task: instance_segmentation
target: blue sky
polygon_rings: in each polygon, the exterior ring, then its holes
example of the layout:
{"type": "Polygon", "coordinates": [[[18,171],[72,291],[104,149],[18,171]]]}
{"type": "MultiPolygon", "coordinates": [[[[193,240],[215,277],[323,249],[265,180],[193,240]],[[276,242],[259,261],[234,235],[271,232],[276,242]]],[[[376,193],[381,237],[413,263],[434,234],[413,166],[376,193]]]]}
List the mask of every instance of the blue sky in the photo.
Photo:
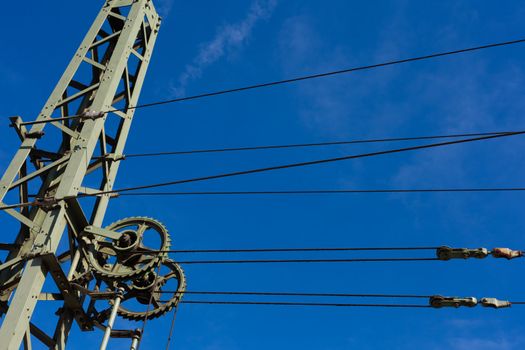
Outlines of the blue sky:
{"type": "MultiPolygon", "coordinates": [[[[231,87],[523,37],[522,23],[525,7],[519,1],[332,1],[258,0],[198,1],[156,0],[165,19],[143,91],[141,103],[231,87]]],[[[129,153],[214,147],[309,142],[362,138],[523,129],[524,46],[520,45],[267,89],[138,110],[127,147],[129,153]]],[[[522,214],[523,195],[518,193],[482,194],[420,194],[277,197],[124,197],[111,202],[105,224],[126,216],[152,216],[167,224],[173,237],[173,249],[346,246],[508,246],[524,250],[522,233],[525,220],[522,214]]],[[[171,349],[455,349],[517,349],[525,345],[522,311],[519,307],[498,311],[479,308],[454,310],[322,309],[237,306],[180,306],[171,349]]],[[[523,299],[522,261],[485,260],[441,263],[399,264],[186,266],[189,290],[229,290],[433,294],[523,299]]],[[[500,140],[180,186],[172,190],[249,190],[522,186],[524,173],[523,136],[500,140]]],[[[0,116],[21,115],[29,121],[38,113],[103,2],[62,1],[33,3],[9,2],[3,5],[7,15],[2,22],[4,49],[0,55],[0,116]]],[[[385,144],[317,149],[128,160],[123,164],[116,184],[121,187],[381,149],[398,146],[385,144]]],[[[164,348],[170,321],[169,316],[148,323],[142,349],[164,348]]],[[[0,131],[0,169],[5,169],[20,142],[6,121],[0,131]]],[[[96,348],[101,334],[82,334],[75,329],[71,337],[71,348],[96,348]]],[[[15,232],[15,224],[2,213],[1,220],[7,232],[15,232]]]]}

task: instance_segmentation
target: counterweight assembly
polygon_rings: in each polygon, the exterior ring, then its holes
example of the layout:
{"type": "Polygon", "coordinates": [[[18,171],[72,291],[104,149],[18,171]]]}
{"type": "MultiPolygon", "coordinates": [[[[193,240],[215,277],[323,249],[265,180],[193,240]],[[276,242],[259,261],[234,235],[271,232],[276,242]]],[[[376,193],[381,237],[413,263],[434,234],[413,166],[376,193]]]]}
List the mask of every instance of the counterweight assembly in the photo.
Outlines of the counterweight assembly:
{"type": "Polygon", "coordinates": [[[20,230],[10,243],[1,245],[9,254],[0,267],[0,314],[5,314],[0,331],[0,349],[19,349],[22,343],[27,350],[35,339],[51,349],[65,349],[72,322],[77,322],[83,331],[102,329],[106,335],[101,348],[105,348],[110,337],[126,337],[135,349],[142,332],[111,329],[116,315],[136,320],[161,316],[177,304],[185,287],[183,270],[160,251],[170,249],[170,239],[165,227],[154,219],[139,217],[121,220],[105,228],[102,224],[111,194],[100,195],[89,205],[81,204],[78,198],[83,195],[112,190],[134,115],[133,107],[137,104],[160,26],[161,21],[151,0],[107,0],[43,109],[34,121],[24,121],[19,117],[11,117],[11,125],[23,142],[0,181],[0,206],[4,207],[4,200],[27,203],[19,208],[3,210],[20,223],[20,230]],[[32,317],[38,303],[46,299],[63,303],[56,313],[59,317],[53,335],[44,332],[32,317]],[[155,288],[160,289],[169,282],[176,292],[167,302],[161,303],[155,288]],[[49,274],[59,293],[44,293],[42,289],[49,274]],[[149,311],[129,307],[134,299],[138,305],[153,305],[149,311]],[[160,244],[151,247],[146,244],[151,235],[160,244]]]}

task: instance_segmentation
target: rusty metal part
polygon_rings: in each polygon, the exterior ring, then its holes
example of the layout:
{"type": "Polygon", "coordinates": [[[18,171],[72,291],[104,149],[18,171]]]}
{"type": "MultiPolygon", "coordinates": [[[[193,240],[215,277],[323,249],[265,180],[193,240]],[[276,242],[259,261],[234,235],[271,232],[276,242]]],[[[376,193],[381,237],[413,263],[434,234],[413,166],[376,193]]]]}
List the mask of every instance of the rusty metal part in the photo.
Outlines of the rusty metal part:
{"type": "Polygon", "coordinates": [[[475,307],[478,303],[476,298],[472,297],[448,297],[437,295],[430,297],[429,302],[430,306],[436,308],[449,307],[453,307],[457,308],[462,306],[471,307],[475,307]]]}
{"type": "Polygon", "coordinates": [[[488,307],[497,309],[511,307],[511,302],[507,301],[499,300],[495,298],[483,298],[479,301],[483,307],[488,307]]]}
{"type": "Polygon", "coordinates": [[[131,320],[140,321],[147,319],[153,319],[161,316],[168,312],[180,302],[186,289],[186,279],[183,270],[179,264],[172,260],[166,260],[161,265],[169,270],[165,275],[154,276],[156,280],[151,285],[151,275],[145,275],[147,285],[149,285],[149,288],[137,287],[137,282],[140,286],[140,282],[134,281],[131,287],[125,295],[123,300],[118,310],[118,314],[124,318],[131,320]],[[176,280],[178,285],[171,296],[167,301],[162,300],[166,294],[162,293],[162,289],[170,280],[176,280]],[[152,304],[148,311],[135,311],[126,306],[132,300],[139,304],[146,305],[152,304]]]}
{"type": "Polygon", "coordinates": [[[517,250],[512,250],[508,248],[494,248],[491,253],[493,257],[498,258],[506,258],[504,259],[510,260],[516,258],[523,257],[525,252],[517,250]]]}
{"type": "Polygon", "coordinates": [[[85,253],[88,262],[96,276],[110,283],[117,281],[136,279],[156,268],[168,255],[162,251],[169,250],[171,241],[167,230],[163,224],[151,218],[143,217],[131,217],[116,222],[103,229],[89,229],[84,233],[85,253]],[[145,235],[154,236],[154,241],[159,243],[157,247],[147,247],[145,241],[145,235]]]}
{"type": "Polygon", "coordinates": [[[442,260],[459,259],[463,259],[474,258],[481,259],[486,257],[489,255],[489,251],[485,248],[478,248],[474,249],[464,248],[453,248],[446,246],[442,246],[437,249],[436,254],[438,259],[442,260]]]}

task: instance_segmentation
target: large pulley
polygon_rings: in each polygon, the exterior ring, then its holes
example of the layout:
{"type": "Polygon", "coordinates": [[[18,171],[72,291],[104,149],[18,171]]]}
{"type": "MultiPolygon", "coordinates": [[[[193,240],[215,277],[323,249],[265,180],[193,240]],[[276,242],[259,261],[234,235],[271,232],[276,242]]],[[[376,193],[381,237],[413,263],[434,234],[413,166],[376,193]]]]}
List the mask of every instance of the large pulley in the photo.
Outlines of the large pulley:
{"type": "Polygon", "coordinates": [[[91,226],[85,229],[83,239],[85,255],[90,266],[97,277],[107,282],[113,283],[119,281],[138,279],[144,275],[150,273],[166,259],[170,244],[170,238],[166,227],[158,221],[147,217],[130,217],[115,222],[104,229],[96,228],[91,226]]]}
{"type": "Polygon", "coordinates": [[[146,319],[153,319],[163,315],[176,307],[181,299],[186,288],[186,281],[184,272],[180,265],[172,260],[166,259],[160,266],[159,273],[153,272],[148,273],[137,279],[130,285],[118,310],[118,314],[124,318],[131,320],[140,321],[146,319]]]}

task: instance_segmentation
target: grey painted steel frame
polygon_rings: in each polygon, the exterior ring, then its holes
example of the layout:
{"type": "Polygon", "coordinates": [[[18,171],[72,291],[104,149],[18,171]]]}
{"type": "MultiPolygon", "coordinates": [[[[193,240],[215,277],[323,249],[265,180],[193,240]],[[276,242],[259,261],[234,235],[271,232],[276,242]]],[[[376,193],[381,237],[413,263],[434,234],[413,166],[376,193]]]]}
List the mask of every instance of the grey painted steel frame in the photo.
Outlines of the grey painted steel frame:
{"type": "MultiPolygon", "coordinates": [[[[22,273],[20,267],[1,279],[4,284],[8,280],[16,287],[0,330],[0,342],[4,349],[19,349],[23,342],[27,349],[30,345],[29,331],[50,348],[65,349],[67,337],[74,318],[66,303],[52,339],[30,322],[49,269],[43,254],[55,254],[66,225],[86,221],[86,219],[72,216],[81,214],[82,210],[71,213],[70,206],[78,205],[75,199],[73,205],[63,198],[72,198],[85,191],[82,184],[89,169],[101,168],[104,173],[100,190],[111,190],[119,167],[119,161],[103,161],[96,165],[92,162],[94,152],[99,143],[101,149],[106,150],[106,140],[104,128],[108,116],[99,119],[82,121],[82,128],[76,131],[58,122],[51,123],[63,132],[70,143],[68,159],[62,160],[53,170],[48,172],[39,194],[47,194],[49,188],[57,201],[57,206],[48,210],[40,208],[23,209],[19,212],[11,209],[8,213],[20,221],[23,226],[16,241],[21,247],[10,252],[8,260],[22,257],[29,252],[35,255],[27,261],[22,273]]],[[[72,86],[74,77],[81,63],[90,63],[94,69],[102,70],[100,81],[81,92],[85,97],[89,96],[89,109],[96,111],[113,111],[117,92],[123,76],[127,82],[127,106],[136,106],[155,42],[160,21],[151,0],[107,0],[84,40],[39,116],[36,120],[49,120],[57,109],[63,109],[65,91],[72,86]],[[103,25],[110,16],[118,18],[118,14],[112,9],[131,6],[128,14],[119,16],[124,23],[120,31],[98,41],[115,39],[116,43],[106,66],[87,56],[97,39],[103,25]],[[145,49],[141,55],[134,49],[137,39],[145,29],[146,21],[152,31],[147,39],[144,33],[145,49]],[[135,55],[141,62],[135,77],[130,77],[128,67],[129,55],[135,55]],[[134,80],[133,93],[129,91],[130,78],[134,80]]],[[[25,138],[0,182],[0,205],[8,192],[14,188],[13,183],[27,176],[25,169],[38,140],[34,138],[25,138]]],[[[126,108],[124,112],[115,112],[122,120],[113,143],[113,153],[122,155],[135,110],[126,108]]],[[[101,226],[110,196],[104,195],[97,199],[89,221],[92,225],[101,226]]],[[[19,198],[27,198],[27,183],[17,183],[21,194],[19,198]]],[[[30,133],[41,131],[49,124],[36,124],[31,128],[30,133]]],[[[70,258],[76,254],[73,244],[70,258]]],[[[10,291],[3,299],[9,299],[10,291]]]]}

